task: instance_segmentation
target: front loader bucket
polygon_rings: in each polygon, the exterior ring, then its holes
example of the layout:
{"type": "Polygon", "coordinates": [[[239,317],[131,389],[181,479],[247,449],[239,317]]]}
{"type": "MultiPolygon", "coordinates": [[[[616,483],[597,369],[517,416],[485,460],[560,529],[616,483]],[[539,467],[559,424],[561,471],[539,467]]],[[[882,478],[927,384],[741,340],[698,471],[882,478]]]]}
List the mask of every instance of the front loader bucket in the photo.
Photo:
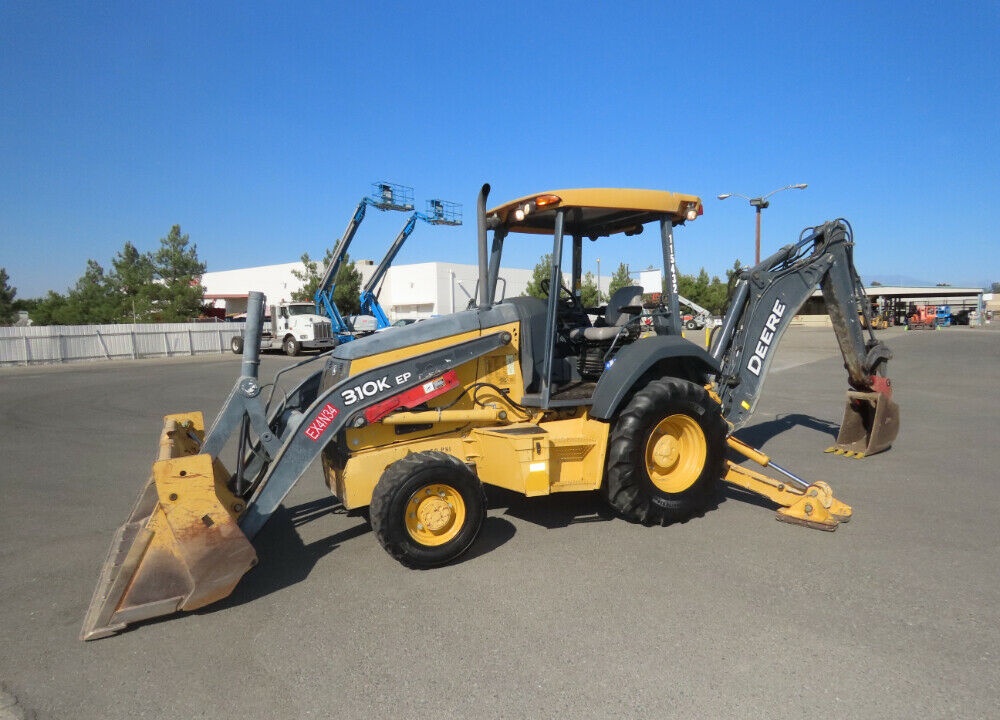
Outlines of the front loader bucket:
{"type": "Polygon", "coordinates": [[[81,634],[83,640],[99,639],[120,631],[128,624],[182,610],[194,610],[229,595],[243,574],[257,562],[256,552],[236,522],[245,504],[227,489],[228,472],[221,462],[199,451],[205,433],[202,415],[198,412],[165,416],[158,458],[129,518],[116,533],[85,618],[81,634]]]}
{"type": "Polygon", "coordinates": [[[899,428],[899,408],[888,394],[880,392],[864,392],[848,390],[844,417],[835,445],[827,449],[828,452],[861,458],[888,449],[897,436],[899,428]]]}

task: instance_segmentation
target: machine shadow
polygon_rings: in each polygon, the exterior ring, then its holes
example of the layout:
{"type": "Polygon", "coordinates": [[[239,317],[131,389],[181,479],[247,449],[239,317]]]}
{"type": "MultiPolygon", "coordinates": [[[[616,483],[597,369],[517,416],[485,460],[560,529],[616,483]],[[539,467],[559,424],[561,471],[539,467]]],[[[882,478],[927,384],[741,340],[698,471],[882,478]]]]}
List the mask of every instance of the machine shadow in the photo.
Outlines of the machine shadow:
{"type": "MultiPolygon", "coordinates": [[[[734,434],[740,440],[756,448],[760,448],[770,440],[779,435],[795,427],[803,427],[836,438],[839,432],[840,426],[814,416],[797,413],[777,415],[775,419],[755,424],[742,428],[734,434]]],[[[731,459],[735,459],[731,453],[731,459]]]]}
{"type": "MultiPolygon", "coordinates": [[[[741,429],[734,434],[738,439],[755,448],[761,448],[770,440],[795,427],[803,427],[829,436],[835,440],[840,430],[840,426],[814,416],[798,413],[777,415],[775,419],[755,424],[741,429]]],[[[721,483],[720,496],[721,502],[729,499],[767,509],[773,510],[778,506],[764,497],[727,483],[721,483]]],[[[728,459],[738,464],[748,460],[730,449],[727,454],[728,459]]]]}
{"type": "Polygon", "coordinates": [[[479,536],[470,549],[456,560],[448,565],[458,565],[488,554],[503,545],[514,537],[516,533],[516,528],[512,523],[503,518],[492,516],[487,516],[483,523],[479,536]]]}
{"type": "Polygon", "coordinates": [[[573,492],[530,498],[519,493],[487,485],[487,498],[491,509],[504,509],[504,514],[549,529],[563,528],[573,524],[610,521],[615,518],[614,512],[601,500],[596,492],[573,492]]]}
{"type": "MultiPolygon", "coordinates": [[[[306,579],[319,560],[349,541],[372,532],[366,515],[357,514],[357,525],[305,545],[296,529],[330,514],[344,515],[348,514],[334,497],[330,496],[291,507],[280,506],[253,543],[258,555],[259,564],[244,576],[230,596],[195,612],[210,613],[248,603],[301,582],[306,579]]],[[[511,539],[517,533],[514,525],[503,518],[487,517],[476,541],[470,550],[452,564],[459,564],[491,552],[511,539]]]]}
{"type": "Polygon", "coordinates": [[[300,582],[306,578],[319,560],[348,541],[369,533],[371,529],[365,518],[359,517],[355,526],[308,544],[304,543],[296,529],[330,514],[346,514],[337,500],[331,496],[290,507],[280,506],[253,542],[260,562],[243,577],[231,595],[199,611],[208,613],[237,606],[257,599],[300,582]]]}

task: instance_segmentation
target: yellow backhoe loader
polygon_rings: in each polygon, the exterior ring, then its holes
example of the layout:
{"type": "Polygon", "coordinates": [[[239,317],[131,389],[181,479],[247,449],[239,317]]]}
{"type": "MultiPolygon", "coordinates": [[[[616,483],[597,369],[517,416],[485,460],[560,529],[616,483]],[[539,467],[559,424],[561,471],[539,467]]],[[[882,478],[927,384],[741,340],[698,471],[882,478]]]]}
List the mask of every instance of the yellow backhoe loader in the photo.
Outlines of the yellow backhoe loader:
{"type": "Polygon", "coordinates": [[[708,352],[682,338],[674,259],[674,228],[703,214],[697,196],[655,190],[571,189],[530,195],[487,210],[488,185],[483,187],[478,204],[479,286],[471,308],[345,344],[320,357],[321,367],[279,400],[265,400],[256,372],[264,296],[251,292],[241,374],[213,425],[207,431],[199,412],[167,416],[154,469],[130,517],[114,539],[83,626],[82,639],[105,637],[143,619],[204,606],[228,595],[257,560],[252,541],[303,472],[319,457],[328,487],[349,511],[367,508],[373,533],[390,555],[411,568],[429,568],[453,561],[473,545],[487,512],[483,483],[533,496],[595,490],[626,520],[661,526],[690,517],[712,506],[720,479],[770,498],[784,521],[830,531],[851,517],[851,508],[836,499],[826,483],[802,481],[732,435],[752,414],[777,344],[798,307],[820,285],[844,356],[850,387],[845,418],[834,451],[857,457],[887,449],[898,432],[898,412],[885,371],[890,352],[872,336],[865,339],[858,316],[869,307],[852,261],[853,241],[848,223],[839,220],[805,230],[800,240],[743,273],[735,284],[727,314],[708,352]],[[638,234],[653,227],[668,280],[649,335],[639,334],[643,288],[634,285],[615,292],[604,307],[582,307],[580,294],[584,244],[600,240],[607,258],[614,243],[634,245],[638,234]],[[502,296],[501,260],[506,244],[543,239],[553,261],[544,299],[502,296]],[[777,479],[726,460],[730,449],[776,472],[777,479]],[[233,471],[227,468],[219,455],[231,435],[239,440],[233,471]],[[563,284],[563,265],[569,266],[570,285],[563,284]]]}

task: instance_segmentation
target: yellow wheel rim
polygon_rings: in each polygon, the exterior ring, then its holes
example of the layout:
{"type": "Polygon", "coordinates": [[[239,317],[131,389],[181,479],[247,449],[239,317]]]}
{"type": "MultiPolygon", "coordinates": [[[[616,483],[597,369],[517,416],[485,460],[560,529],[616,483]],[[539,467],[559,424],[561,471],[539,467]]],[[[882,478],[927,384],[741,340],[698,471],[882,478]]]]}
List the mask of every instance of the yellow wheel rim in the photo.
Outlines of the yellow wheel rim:
{"type": "Polygon", "coordinates": [[[674,494],[682,492],[690,488],[702,473],[707,455],[707,445],[704,433],[699,424],[692,418],[686,415],[676,414],[667,417],[658,423],[652,432],[646,444],[645,459],[646,470],[653,484],[661,491],[674,494]]]}
{"type": "Polygon", "coordinates": [[[445,484],[431,484],[421,488],[410,497],[406,506],[405,525],[409,534],[414,541],[426,546],[439,546],[453,539],[460,531],[465,523],[466,507],[461,495],[457,489],[445,484]]]}

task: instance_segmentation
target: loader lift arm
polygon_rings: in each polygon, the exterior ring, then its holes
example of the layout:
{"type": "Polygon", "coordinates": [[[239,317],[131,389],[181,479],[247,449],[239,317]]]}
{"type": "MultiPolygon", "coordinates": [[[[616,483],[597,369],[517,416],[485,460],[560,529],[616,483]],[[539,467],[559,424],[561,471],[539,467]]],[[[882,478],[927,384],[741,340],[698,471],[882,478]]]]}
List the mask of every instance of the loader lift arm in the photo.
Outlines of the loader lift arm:
{"type": "Polygon", "coordinates": [[[330,318],[334,331],[342,341],[353,339],[350,328],[334,302],[334,294],[337,276],[349,248],[366,214],[366,210],[370,206],[382,211],[394,210],[399,211],[410,211],[414,209],[412,188],[387,182],[373,183],[373,192],[359,202],[344,233],[336,245],[323,277],[314,295],[317,313],[330,318]]]}
{"type": "Polygon", "coordinates": [[[898,431],[898,408],[892,400],[891,382],[885,375],[891,352],[871,331],[870,307],[853,261],[853,235],[849,224],[841,219],[805,230],[797,243],[788,245],[739,276],[732,292],[731,304],[709,352],[720,364],[717,386],[725,418],[737,429],[745,424],[755,408],[774,355],[774,351],[791,320],[817,287],[821,288],[844,361],[850,387],[847,410],[836,445],[829,449],[860,458],[889,448],[898,431]],[[862,325],[862,316],[866,322],[868,338],[862,325]]]}
{"type": "Polygon", "coordinates": [[[332,373],[329,366],[308,376],[273,409],[263,398],[257,374],[263,302],[263,294],[251,291],[248,301],[247,349],[239,377],[210,431],[205,432],[200,412],[166,416],[158,460],[126,524],[115,534],[79,635],[84,640],[98,639],[118,632],[132,623],[181,610],[194,610],[229,595],[242,576],[258,562],[251,542],[329,440],[349,425],[356,428],[375,421],[395,407],[413,407],[454,387],[454,368],[510,344],[511,334],[501,331],[364,371],[321,388],[320,375],[332,373]],[[218,456],[228,439],[238,432],[236,472],[231,475],[218,456]]]}
{"type": "Polygon", "coordinates": [[[427,200],[427,212],[413,212],[408,219],[376,269],[363,287],[360,296],[360,313],[373,316],[376,321],[376,328],[381,329],[391,326],[390,320],[378,300],[378,290],[381,283],[403,245],[414,231],[418,219],[432,225],[448,225],[457,226],[462,224],[461,206],[456,203],[434,199],[427,200]]]}

